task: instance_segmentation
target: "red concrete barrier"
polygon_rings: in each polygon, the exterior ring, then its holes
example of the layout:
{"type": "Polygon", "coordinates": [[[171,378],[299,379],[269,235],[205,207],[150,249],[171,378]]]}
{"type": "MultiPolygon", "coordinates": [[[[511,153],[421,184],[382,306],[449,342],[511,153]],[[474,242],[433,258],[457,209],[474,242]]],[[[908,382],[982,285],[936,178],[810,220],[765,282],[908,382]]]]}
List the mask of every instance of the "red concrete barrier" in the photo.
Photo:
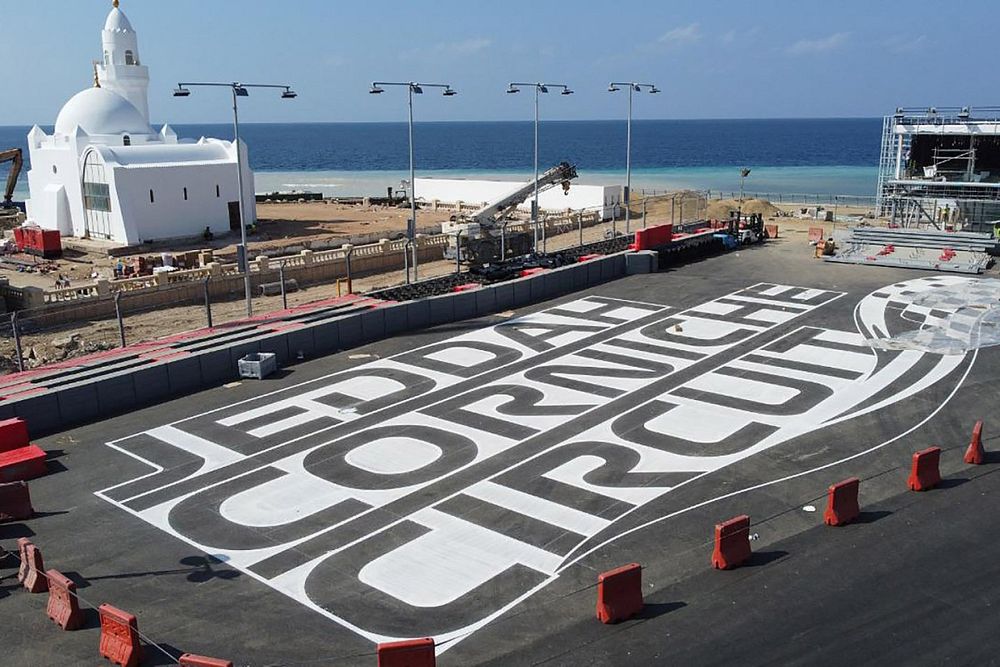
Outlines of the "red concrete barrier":
{"type": "Polygon", "coordinates": [[[810,227],[808,230],[808,240],[811,242],[816,242],[824,240],[824,232],[823,228],[810,227]]]}
{"type": "Polygon", "coordinates": [[[749,538],[750,518],[746,515],[740,515],[715,526],[715,544],[712,559],[712,566],[717,569],[731,569],[739,566],[751,557],[751,551],[749,538]]]}
{"type": "Polygon", "coordinates": [[[180,667],[233,667],[232,661],[191,654],[183,654],[179,660],[180,667]]]}
{"type": "Polygon", "coordinates": [[[112,663],[124,667],[138,667],[141,659],[141,650],[137,627],[137,621],[135,616],[106,603],[99,606],[101,632],[99,649],[101,656],[107,659],[112,663]]]}
{"type": "Polygon", "coordinates": [[[31,445],[0,453],[0,483],[31,479],[45,475],[47,472],[45,452],[36,446],[31,445]]]}
{"type": "Polygon", "coordinates": [[[860,479],[852,477],[830,486],[828,490],[828,503],[824,515],[824,524],[834,526],[842,526],[856,519],[860,513],[858,498],[860,479]]]}
{"type": "Polygon", "coordinates": [[[0,452],[3,452],[24,447],[30,444],[27,426],[26,422],[18,417],[0,421],[0,452]]]}
{"type": "Polygon", "coordinates": [[[600,574],[598,578],[597,600],[596,611],[597,617],[602,623],[609,624],[626,620],[639,613],[643,608],[644,604],[641,583],[641,566],[635,562],[600,574]]]}
{"type": "Polygon", "coordinates": [[[84,620],[84,615],[79,606],[79,602],[76,596],[76,587],[75,583],[56,570],[51,569],[46,572],[49,589],[49,596],[46,611],[47,616],[64,630],[76,630],[81,626],[84,620]]]}
{"type": "Polygon", "coordinates": [[[586,254],[578,257],[577,262],[579,263],[588,261],[602,257],[604,255],[598,254],[586,254]]]}
{"type": "Polygon", "coordinates": [[[549,269],[541,267],[536,267],[534,268],[523,269],[519,274],[520,277],[528,277],[536,275],[543,273],[549,269]]]}
{"type": "Polygon", "coordinates": [[[0,523],[11,521],[30,519],[34,513],[31,503],[28,484],[22,481],[0,484],[0,523]]]}
{"type": "Polygon", "coordinates": [[[472,282],[455,286],[451,290],[451,292],[456,293],[474,290],[480,288],[482,285],[478,283],[472,282]]]}
{"type": "Polygon", "coordinates": [[[41,551],[27,538],[20,538],[17,543],[19,552],[20,562],[18,577],[19,582],[31,593],[42,593],[48,591],[48,583],[44,573],[44,565],[41,551]]]}
{"type": "Polygon", "coordinates": [[[975,423],[970,443],[964,455],[964,461],[966,464],[979,465],[985,463],[985,451],[982,442],[982,437],[983,421],[980,420],[975,423]]]}
{"type": "Polygon", "coordinates": [[[941,480],[939,465],[941,451],[940,447],[930,447],[913,454],[911,472],[907,484],[909,489],[915,491],[923,491],[931,489],[938,485],[941,480]]]}
{"type": "Polygon", "coordinates": [[[378,667],[435,667],[436,663],[435,645],[433,638],[418,639],[377,644],[377,661],[378,667]]]}

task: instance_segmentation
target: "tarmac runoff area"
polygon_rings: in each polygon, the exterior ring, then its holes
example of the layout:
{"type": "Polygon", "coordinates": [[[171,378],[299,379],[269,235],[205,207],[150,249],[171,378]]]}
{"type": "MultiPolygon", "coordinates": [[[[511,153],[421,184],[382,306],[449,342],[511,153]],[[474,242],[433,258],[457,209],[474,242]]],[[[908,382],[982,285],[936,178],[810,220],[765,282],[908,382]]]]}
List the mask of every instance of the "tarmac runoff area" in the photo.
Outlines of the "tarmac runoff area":
{"type": "MultiPolygon", "coordinates": [[[[94,606],[107,601],[138,616],[139,630],[175,656],[184,651],[228,658],[238,665],[375,665],[375,642],[434,635],[439,665],[858,664],[1000,664],[996,617],[1000,593],[1000,516],[991,505],[1000,488],[996,457],[977,467],[961,462],[975,420],[985,419],[987,451],[998,390],[997,348],[978,347],[959,302],[975,279],[903,270],[820,264],[803,242],[792,238],[655,274],[633,276],[525,310],[425,331],[295,365],[275,379],[217,388],[40,440],[58,472],[30,483],[36,519],[0,526],[0,545],[29,535],[52,567],[77,580],[81,597],[94,606]],[[594,618],[597,574],[631,562],[641,563],[645,608],[637,618],[605,626],[594,618]],[[753,558],[735,571],[712,570],[713,525],[739,514],[750,514],[753,558]],[[822,525],[827,486],[852,475],[861,478],[859,520],[843,528],[822,525]],[[912,452],[942,446],[942,486],[924,494],[905,490],[912,452]],[[947,355],[935,352],[942,337],[914,338],[906,333],[932,326],[952,342],[947,355]]],[[[9,566],[0,585],[0,644],[10,665],[98,664],[96,614],[81,631],[62,632],[45,617],[45,597],[20,590],[9,566]]],[[[173,664],[150,647],[147,664],[173,664]]]]}

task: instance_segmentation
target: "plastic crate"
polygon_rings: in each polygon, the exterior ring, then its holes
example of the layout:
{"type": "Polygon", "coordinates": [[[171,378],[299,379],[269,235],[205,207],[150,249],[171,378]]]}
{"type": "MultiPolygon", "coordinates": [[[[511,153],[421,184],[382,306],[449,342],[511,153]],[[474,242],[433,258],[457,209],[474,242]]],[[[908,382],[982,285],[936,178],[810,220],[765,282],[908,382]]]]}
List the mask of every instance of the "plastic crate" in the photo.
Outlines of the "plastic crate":
{"type": "Polygon", "coordinates": [[[238,360],[238,368],[240,377],[262,379],[273,373],[277,370],[277,361],[275,353],[251,353],[238,360]]]}

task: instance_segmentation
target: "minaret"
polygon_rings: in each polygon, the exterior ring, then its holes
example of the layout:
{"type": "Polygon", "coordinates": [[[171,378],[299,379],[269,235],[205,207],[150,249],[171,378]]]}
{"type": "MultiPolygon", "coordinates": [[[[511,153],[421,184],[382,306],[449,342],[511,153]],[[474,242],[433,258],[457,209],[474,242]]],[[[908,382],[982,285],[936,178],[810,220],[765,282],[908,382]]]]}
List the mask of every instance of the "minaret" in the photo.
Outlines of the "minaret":
{"type": "Polygon", "coordinates": [[[147,67],[141,64],[136,33],[128,19],[119,8],[119,0],[113,0],[113,7],[108,17],[102,34],[103,56],[98,68],[99,81],[101,86],[124,97],[138,109],[149,123],[148,97],[149,75],[147,67]]]}

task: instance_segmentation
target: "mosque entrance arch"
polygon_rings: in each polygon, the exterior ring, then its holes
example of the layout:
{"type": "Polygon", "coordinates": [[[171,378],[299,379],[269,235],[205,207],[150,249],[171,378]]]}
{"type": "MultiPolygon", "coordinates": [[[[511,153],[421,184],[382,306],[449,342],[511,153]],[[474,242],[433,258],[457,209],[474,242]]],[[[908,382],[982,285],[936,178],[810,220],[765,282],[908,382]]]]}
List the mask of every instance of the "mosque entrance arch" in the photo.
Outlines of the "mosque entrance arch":
{"type": "Polygon", "coordinates": [[[97,150],[89,150],[84,156],[82,188],[84,203],[84,219],[85,225],[84,236],[94,238],[111,239],[111,214],[112,210],[109,184],[107,178],[105,165],[97,150]]]}

